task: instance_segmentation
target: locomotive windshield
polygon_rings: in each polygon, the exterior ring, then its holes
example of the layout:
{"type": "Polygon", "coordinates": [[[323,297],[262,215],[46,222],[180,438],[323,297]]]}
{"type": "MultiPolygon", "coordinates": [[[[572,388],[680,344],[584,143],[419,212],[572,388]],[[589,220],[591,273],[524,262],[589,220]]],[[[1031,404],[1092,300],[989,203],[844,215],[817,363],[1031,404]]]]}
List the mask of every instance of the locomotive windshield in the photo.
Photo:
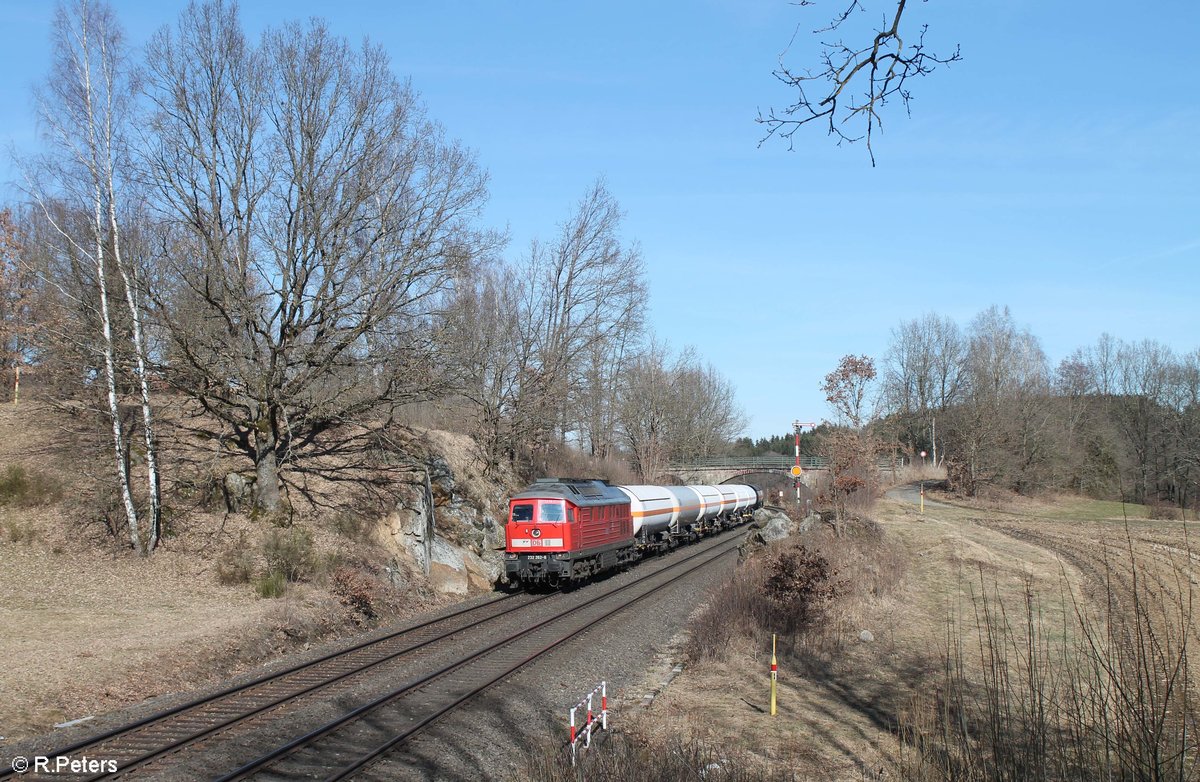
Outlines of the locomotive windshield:
{"type": "Polygon", "coordinates": [[[533,520],[534,514],[534,506],[531,502],[512,505],[512,516],[511,520],[515,522],[529,522],[533,520]]]}
{"type": "Polygon", "coordinates": [[[544,501],[540,503],[540,516],[539,520],[543,522],[561,522],[565,520],[564,509],[562,502],[546,502],[544,501]]]}

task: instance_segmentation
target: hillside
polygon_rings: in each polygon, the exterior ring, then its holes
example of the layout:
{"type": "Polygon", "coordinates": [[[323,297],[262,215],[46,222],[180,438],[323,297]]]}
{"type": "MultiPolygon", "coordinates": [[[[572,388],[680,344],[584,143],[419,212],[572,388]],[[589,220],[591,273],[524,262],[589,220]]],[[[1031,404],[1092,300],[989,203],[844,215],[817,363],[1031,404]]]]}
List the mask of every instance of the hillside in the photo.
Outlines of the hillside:
{"type": "MultiPolygon", "coordinates": [[[[236,462],[214,457],[211,444],[190,438],[175,426],[182,413],[166,406],[163,473],[167,481],[164,540],[148,560],[134,556],[114,519],[119,518],[106,490],[110,462],[99,438],[88,436],[88,416],[77,409],[26,401],[0,408],[0,617],[7,632],[0,634],[0,687],[7,695],[0,704],[0,736],[10,739],[46,731],[58,723],[122,707],[151,696],[195,687],[257,666],[280,653],[367,628],[473,592],[489,590],[498,571],[495,549],[502,541],[502,505],[509,485],[481,477],[469,438],[438,431],[404,430],[406,455],[430,467],[437,532],[428,580],[423,567],[424,494],[398,484],[382,494],[391,499],[374,511],[347,503],[318,507],[293,499],[298,511],[283,524],[228,511],[212,477],[236,462]]],[[[353,482],[342,493],[353,497],[353,482]]]]}

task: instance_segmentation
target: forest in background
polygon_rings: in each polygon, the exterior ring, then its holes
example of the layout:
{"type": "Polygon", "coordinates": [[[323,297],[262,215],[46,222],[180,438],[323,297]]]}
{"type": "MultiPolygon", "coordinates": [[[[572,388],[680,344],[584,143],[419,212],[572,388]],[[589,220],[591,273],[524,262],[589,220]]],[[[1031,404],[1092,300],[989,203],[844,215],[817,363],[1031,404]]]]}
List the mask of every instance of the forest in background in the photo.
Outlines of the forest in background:
{"type": "MultiPolygon", "coordinates": [[[[1146,504],[1163,510],[1196,508],[1200,482],[1200,348],[1181,355],[1159,341],[1125,342],[1105,333],[1052,366],[1035,334],[1017,323],[1008,307],[992,306],[977,315],[964,329],[951,318],[932,313],[900,323],[892,332],[889,350],[878,364],[867,356],[846,356],[823,386],[836,413],[835,426],[817,428],[811,448],[831,455],[846,450],[848,434],[862,457],[902,453],[910,462],[944,466],[951,489],[971,496],[994,489],[1030,494],[1065,490],[1085,496],[1146,504]]],[[[852,459],[848,471],[864,478],[862,465],[852,459]]],[[[778,448],[777,441],[761,441],[753,446],[778,448]]]]}

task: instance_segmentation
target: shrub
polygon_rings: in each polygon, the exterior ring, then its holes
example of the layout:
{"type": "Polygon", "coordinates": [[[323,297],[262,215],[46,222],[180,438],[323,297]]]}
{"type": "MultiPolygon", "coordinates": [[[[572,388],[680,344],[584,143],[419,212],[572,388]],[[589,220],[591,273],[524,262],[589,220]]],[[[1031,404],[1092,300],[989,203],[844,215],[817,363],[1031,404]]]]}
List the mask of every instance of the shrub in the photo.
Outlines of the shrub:
{"type": "Polygon", "coordinates": [[[21,464],[12,464],[7,466],[0,476],[0,504],[10,504],[22,507],[32,507],[49,504],[58,501],[61,497],[61,489],[49,478],[40,472],[26,469],[21,464]]]}
{"type": "Polygon", "coordinates": [[[277,598],[282,596],[286,592],[287,584],[287,580],[282,572],[272,571],[256,579],[255,585],[256,590],[260,597],[265,598],[277,598]]]}
{"type": "Polygon", "coordinates": [[[277,573],[291,583],[310,577],[313,569],[313,544],[312,533],[306,529],[297,527],[286,529],[274,529],[268,532],[262,543],[262,551],[267,563],[269,573],[277,573]]]}
{"type": "Polygon", "coordinates": [[[216,564],[216,573],[218,582],[224,585],[231,585],[249,583],[252,577],[254,568],[254,559],[253,554],[241,545],[225,550],[219,557],[216,564]]]}
{"type": "Polygon", "coordinates": [[[790,631],[802,628],[821,616],[831,600],[838,595],[838,585],[831,582],[832,569],[825,557],[802,546],[795,546],[781,549],[770,555],[765,563],[764,594],[775,603],[781,631],[790,631]]]}
{"type": "Polygon", "coordinates": [[[365,618],[370,619],[377,617],[376,603],[378,598],[377,586],[374,580],[360,569],[343,566],[334,570],[331,578],[334,592],[346,606],[365,618]]]}

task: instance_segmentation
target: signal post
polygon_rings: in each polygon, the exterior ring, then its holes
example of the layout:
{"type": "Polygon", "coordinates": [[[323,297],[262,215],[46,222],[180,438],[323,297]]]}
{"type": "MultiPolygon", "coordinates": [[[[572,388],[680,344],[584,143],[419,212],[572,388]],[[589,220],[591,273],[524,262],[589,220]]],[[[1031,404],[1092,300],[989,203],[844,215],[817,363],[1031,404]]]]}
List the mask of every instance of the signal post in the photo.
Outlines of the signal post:
{"type": "Polygon", "coordinates": [[[809,422],[801,422],[797,419],[793,423],[795,439],[795,464],[790,471],[794,479],[794,486],[796,494],[796,502],[799,507],[801,500],[801,478],[803,471],[801,464],[800,453],[801,429],[806,426],[810,428],[815,427],[815,423],[809,422]]]}

